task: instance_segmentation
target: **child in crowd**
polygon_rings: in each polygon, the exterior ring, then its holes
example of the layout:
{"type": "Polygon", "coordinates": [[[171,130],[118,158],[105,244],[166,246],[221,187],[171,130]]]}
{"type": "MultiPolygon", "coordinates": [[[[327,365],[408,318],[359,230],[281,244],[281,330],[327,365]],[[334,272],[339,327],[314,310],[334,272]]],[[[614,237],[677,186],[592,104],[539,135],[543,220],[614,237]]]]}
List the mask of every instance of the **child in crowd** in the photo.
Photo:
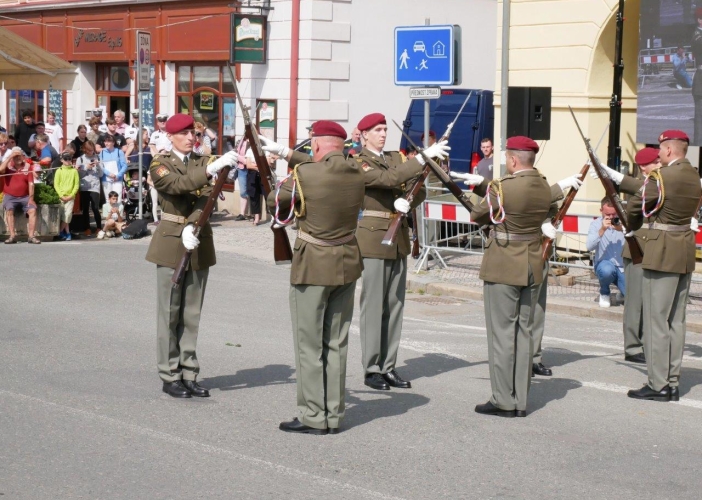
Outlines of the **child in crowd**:
{"type": "Polygon", "coordinates": [[[61,204],[61,222],[59,236],[62,240],[71,241],[72,237],[69,229],[69,225],[72,219],[75,198],[80,186],[80,181],[78,171],[72,166],[73,151],[67,149],[60,155],[61,167],[57,169],[54,178],[54,187],[59,197],[61,204]]]}
{"type": "Polygon", "coordinates": [[[108,197],[108,202],[103,205],[103,218],[106,220],[102,230],[98,233],[97,238],[102,239],[106,237],[110,238],[115,236],[116,234],[120,234],[124,225],[124,207],[119,201],[118,193],[114,191],[110,191],[108,197]]]}

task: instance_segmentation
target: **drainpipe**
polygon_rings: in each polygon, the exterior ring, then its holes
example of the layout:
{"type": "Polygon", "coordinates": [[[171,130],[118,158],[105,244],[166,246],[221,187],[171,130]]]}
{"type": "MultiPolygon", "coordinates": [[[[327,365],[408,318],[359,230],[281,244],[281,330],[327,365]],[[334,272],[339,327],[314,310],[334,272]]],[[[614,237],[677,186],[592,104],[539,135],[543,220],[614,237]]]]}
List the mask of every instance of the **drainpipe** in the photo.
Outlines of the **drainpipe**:
{"type": "Polygon", "coordinates": [[[290,61],[291,65],[290,76],[290,102],[289,125],[289,147],[292,148],[295,144],[297,137],[298,96],[299,51],[300,6],[300,0],[292,0],[291,46],[291,52],[290,61]]]}

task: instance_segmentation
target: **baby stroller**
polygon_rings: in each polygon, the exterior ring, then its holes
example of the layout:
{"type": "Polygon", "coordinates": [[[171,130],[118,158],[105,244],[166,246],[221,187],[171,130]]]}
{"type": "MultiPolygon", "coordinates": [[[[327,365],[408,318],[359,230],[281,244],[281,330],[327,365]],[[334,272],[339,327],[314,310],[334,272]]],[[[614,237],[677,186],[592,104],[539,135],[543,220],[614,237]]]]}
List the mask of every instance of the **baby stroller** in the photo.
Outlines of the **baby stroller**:
{"type": "Polygon", "coordinates": [[[125,215],[127,222],[131,222],[138,218],[139,192],[139,182],[142,182],[142,214],[144,219],[152,218],[152,202],[150,194],[150,187],[147,183],[145,174],[140,178],[138,165],[129,166],[124,178],[123,187],[123,193],[122,197],[125,215]]]}

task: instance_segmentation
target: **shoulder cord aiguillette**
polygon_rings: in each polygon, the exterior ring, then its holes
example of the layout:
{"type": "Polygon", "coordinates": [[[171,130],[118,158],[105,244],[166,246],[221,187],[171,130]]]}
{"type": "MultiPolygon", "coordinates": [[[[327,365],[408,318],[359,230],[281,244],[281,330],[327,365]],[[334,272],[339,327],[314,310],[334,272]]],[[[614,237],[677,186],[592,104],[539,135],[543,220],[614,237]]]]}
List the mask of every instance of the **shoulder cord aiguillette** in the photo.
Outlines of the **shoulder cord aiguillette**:
{"type": "Polygon", "coordinates": [[[491,181],[488,185],[486,197],[490,213],[490,219],[492,223],[496,225],[504,222],[506,217],[503,202],[503,193],[501,179],[491,181]],[[495,186],[495,195],[497,199],[497,213],[494,213],[490,194],[493,186],[495,186]]]}
{"type": "Polygon", "coordinates": [[[305,215],[306,209],[304,197],[298,174],[298,166],[295,166],[292,173],[287,176],[281,181],[277,183],[276,190],[276,207],[274,217],[276,223],[283,225],[288,224],[295,217],[301,217],[305,215]],[[285,220],[280,220],[279,215],[280,206],[279,199],[279,193],[281,187],[291,175],[293,179],[291,201],[288,215],[285,220]],[[300,208],[299,212],[294,208],[297,200],[296,196],[296,192],[299,193],[300,203],[300,208]]]}
{"type": "Polygon", "coordinates": [[[663,179],[659,170],[653,170],[650,175],[646,177],[642,190],[642,212],[645,217],[650,217],[660,210],[665,200],[665,191],[663,179]],[[646,187],[648,183],[652,179],[656,181],[658,194],[658,198],[654,207],[651,211],[646,211],[646,187]]]}

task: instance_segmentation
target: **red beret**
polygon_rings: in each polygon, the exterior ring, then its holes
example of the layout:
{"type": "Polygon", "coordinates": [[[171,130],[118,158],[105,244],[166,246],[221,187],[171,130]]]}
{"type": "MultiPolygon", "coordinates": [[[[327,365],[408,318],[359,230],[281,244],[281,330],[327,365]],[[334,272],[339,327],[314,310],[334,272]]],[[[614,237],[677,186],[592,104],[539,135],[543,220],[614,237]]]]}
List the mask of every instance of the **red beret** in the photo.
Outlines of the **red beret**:
{"type": "Polygon", "coordinates": [[[656,161],[659,157],[659,149],[651,147],[646,147],[637,152],[634,159],[638,165],[647,165],[656,161]]]}
{"type": "Polygon", "coordinates": [[[698,19],[702,18],[702,7],[697,7],[695,13],[696,11],[696,18],[698,19]]]}
{"type": "Polygon", "coordinates": [[[659,137],[657,142],[661,143],[668,140],[679,140],[684,141],[689,143],[689,138],[686,133],[680,130],[665,130],[659,137]]]}
{"type": "Polygon", "coordinates": [[[363,131],[371,129],[380,124],[386,124],[386,119],[384,115],[380,113],[373,113],[366,116],[360,120],[357,127],[359,131],[363,131]]]}
{"type": "Polygon", "coordinates": [[[314,123],[311,128],[313,136],[330,136],[337,137],[341,138],[345,140],[347,136],[346,132],[342,126],[337,123],[333,121],[325,120],[321,120],[314,123]]]}
{"type": "Polygon", "coordinates": [[[528,137],[524,136],[514,136],[507,139],[506,145],[506,149],[510,150],[527,151],[533,151],[534,153],[538,153],[539,149],[538,145],[535,141],[528,137]]]}
{"type": "Polygon", "coordinates": [[[175,134],[185,130],[192,129],[194,128],[194,119],[189,115],[179,113],[172,116],[167,120],[165,128],[166,133],[175,134]]]}
{"type": "MultiPolygon", "coordinates": [[[[436,134],[435,131],[431,130],[429,132],[429,137],[431,137],[436,138],[436,134]]],[[[424,133],[422,133],[421,138],[420,140],[423,141],[424,139],[424,133]]]]}

